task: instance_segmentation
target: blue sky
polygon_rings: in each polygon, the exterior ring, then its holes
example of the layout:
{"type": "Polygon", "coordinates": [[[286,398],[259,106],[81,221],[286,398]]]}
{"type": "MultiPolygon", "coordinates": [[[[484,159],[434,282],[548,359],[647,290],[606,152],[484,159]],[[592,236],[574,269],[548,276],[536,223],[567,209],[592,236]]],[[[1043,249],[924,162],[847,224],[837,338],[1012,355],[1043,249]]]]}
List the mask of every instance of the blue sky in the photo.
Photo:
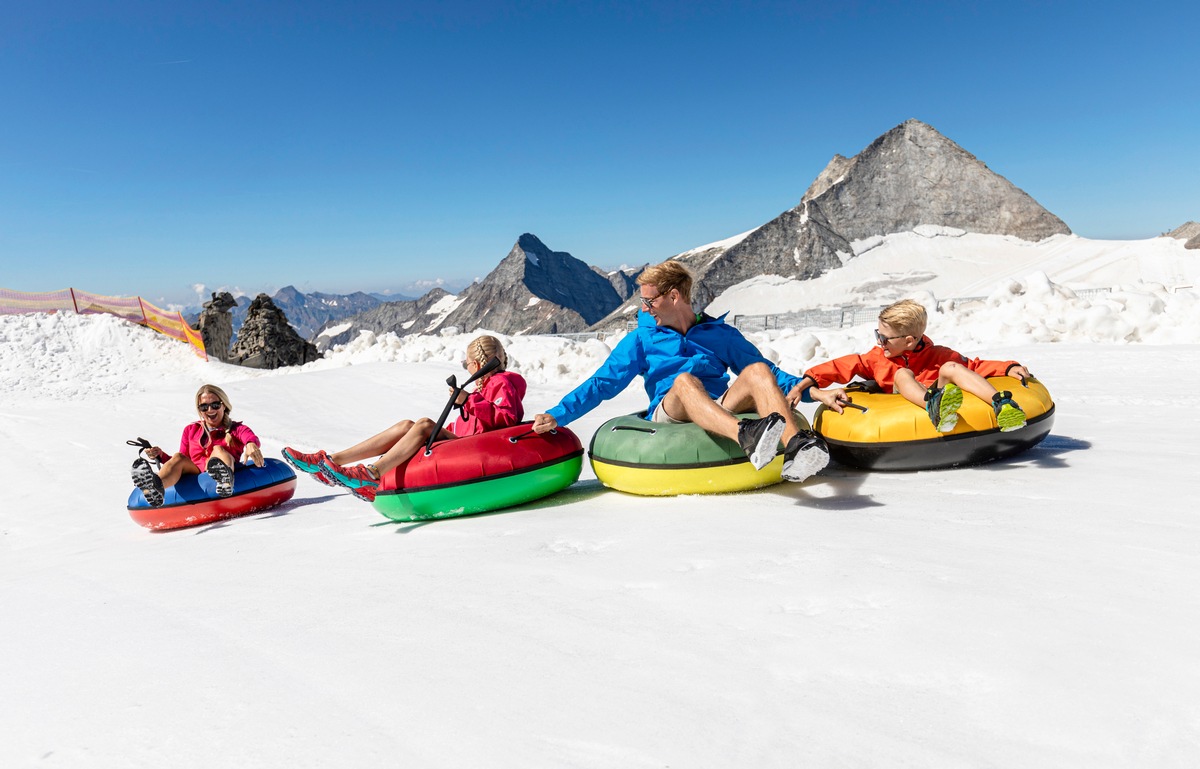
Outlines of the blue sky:
{"type": "Polygon", "coordinates": [[[793,206],[835,152],[849,156],[909,117],[929,123],[1033,196],[1083,237],[1124,239],[1154,236],[1200,216],[1200,99],[1196,98],[1200,12],[1195,4],[1060,3],[698,2],[662,3],[455,2],[431,3],[117,2],[9,3],[0,18],[0,286],[27,291],[76,288],[167,302],[194,302],[193,284],[255,292],[293,284],[305,291],[422,291],[421,284],[444,279],[454,286],[489,273],[524,231],[602,268],[644,263],[751,229],[793,206]]]}

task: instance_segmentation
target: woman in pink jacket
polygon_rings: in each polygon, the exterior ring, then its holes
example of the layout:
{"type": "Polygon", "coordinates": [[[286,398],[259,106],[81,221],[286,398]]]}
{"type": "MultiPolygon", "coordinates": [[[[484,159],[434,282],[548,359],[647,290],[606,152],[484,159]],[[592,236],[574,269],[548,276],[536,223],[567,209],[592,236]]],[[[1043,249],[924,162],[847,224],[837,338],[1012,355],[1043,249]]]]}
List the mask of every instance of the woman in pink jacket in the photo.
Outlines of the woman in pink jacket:
{"type": "MultiPolygon", "coordinates": [[[[417,420],[404,420],[349,448],[329,454],[322,450],[307,454],[286,446],[282,451],[283,457],[296,468],[329,485],[336,483],[345,486],[361,499],[373,501],[381,475],[411,459],[427,441],[436,425],[433,419],[421,418],[417,420]],[[371,463],[349,465],[375,456],[380,458],[371,463]]],[[[460,392],[456,400],[459,413],[438,435],[437,440],[460,438],[520,423],[524,416],[522,400],[526,391],[526,381],[518,374],[507,371],[507,357],[502,345],[494,336],[475,337],[468,346],[463,366],[472,376],[493,356],[500,360],[499,368],[476,381],[474,393],[460,392]]]]}
{"type": "Polygon", "coordinates": [[[233,493],[234,467],[239,456],[261,468],[264,464],[260,448],[260,440],[251,429],[242,423],[233,421],[230,416],[232,407],[225,391],[216,385],[205,384],[196,392],[195,403],[200,419],[184,427],[179,452],[169,456],[157,445],[144,451],[147,459],[164,462],[156,473],[145,457],[134,461],[131,473],[133,482],[142,492],[151,508],[163,505],[165,489],[175,485],[183,476],[207,472],[215,479],[217,495],[225,498],[233,493]]]}

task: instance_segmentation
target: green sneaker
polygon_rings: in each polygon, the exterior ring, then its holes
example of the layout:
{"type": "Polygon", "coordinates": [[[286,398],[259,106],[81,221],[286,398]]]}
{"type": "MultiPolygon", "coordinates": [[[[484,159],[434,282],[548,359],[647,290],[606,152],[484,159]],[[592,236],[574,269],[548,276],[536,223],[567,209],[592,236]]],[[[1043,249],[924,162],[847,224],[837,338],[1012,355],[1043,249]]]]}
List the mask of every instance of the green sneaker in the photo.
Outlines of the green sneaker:
{"type": "Polygon", "coordinates": [[[1026,426],[1027,422],[1025,413],[1012,399],[1010,391],[1002,391],[993,396],[992,404],[996,415],[997,423],[1001,432],[1008,432],[1017,430],[1026,426]]]}
{"type": "Polygon", "coordinates": [[[949,382],[944,388],[940,389],[935,386],[929,389],[925,396],[927,412],[937,431],[943,433],[952,431],[957,424],[959,418],[958,411],[962,404],[963,398],[962,390],[956,385],[949,382]]]}

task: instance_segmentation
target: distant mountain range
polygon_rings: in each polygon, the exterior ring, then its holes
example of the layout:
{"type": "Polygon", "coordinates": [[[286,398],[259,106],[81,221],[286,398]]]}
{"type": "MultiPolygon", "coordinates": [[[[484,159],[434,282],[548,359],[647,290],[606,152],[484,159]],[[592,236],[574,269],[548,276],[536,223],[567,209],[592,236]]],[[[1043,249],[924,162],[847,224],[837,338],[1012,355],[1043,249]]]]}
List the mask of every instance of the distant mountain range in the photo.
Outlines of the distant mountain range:
{"type": "MultiPolygon", "coordinates": [[[[306,294],[289,285],[276,292],[271,298],[275,305],[284,312],[289,322],[302,338],[311,339],[318,330],[330,322],[355,315],[377,306],[384,301],[375,296],[361,292],[344,295],[325,294],[318,292],[306,294]]],[[[253,297],[243,296],[236,298],[237,306],[230,311],[235,338],[244,321],[253,297]]],[[[183,312],[189,323],[195,324],[199,314],[199,309],[183,312]]]]}
{"type": "MultiPolygon", "coordinates": [[[[836,154],[808,188],[797,205],[748,233],[674,255],[690,267],[697,280],[693,298],[698,310],[732,286],[756,276],[775,275],[804,281],[838,268],[855,255],[855,243],[931,225],[982,234],[1006,235],[1034,242],[1071,231],[1063,221],[967,151],[925,123],[911,119],[884,134],[851,159],[836,154]]],[[[623,327],[637,315],[636,278],[642,268],[608,271],[588,265],[567,252],[552,251],[532,233],[523,233],[493,271],[454,296],[439,287],[418,298],[394,299],[360,293],[346,295],[302,294],[290,285],[272,297],[298,331],[322,349],[351,340],[362,330],[402,335],[435,333],[452,327],[469,333],[478,327],[509,334],[562,333],[623,327]]],[[[1186,240],[1189,248],[1200,247],[1200,225],[1191,222],[1166,235],[1186,240]]],[[[249,299],[243,297],[233,315],[236,330],[249,299]]]]}
{"type": "MultiPolygon", "coordinates": [[[[761,274],[807,280],[839,267],[855,253],[851,242],[929,225],[952,227],[975,233],[1009,235],[1033,241],[1071,232],[1064,222],[968,152],[923,122],[910,120],[887,132],[853,158],[836,155],[808,188],[799,204],[745,235],[675,255],[692,269],[697,281],[693,299],[698,310],[733,285],[761,274]]],[[[400,324],[390,326],[355,316],[338,322],[339,338],[351,338],[360,328],[404,334],[429,333],[451,326],[465,330],[485,328],[506,333],[553,333],[622,327],[637,314],[636,279],[639,269],[610,274],[586,264],[565,252],[552,252],[533,235],[526,232],[489,276],[460,293],[453,308],[441,301],[415,318],[415,305],[409,304],[400,324]]]]}

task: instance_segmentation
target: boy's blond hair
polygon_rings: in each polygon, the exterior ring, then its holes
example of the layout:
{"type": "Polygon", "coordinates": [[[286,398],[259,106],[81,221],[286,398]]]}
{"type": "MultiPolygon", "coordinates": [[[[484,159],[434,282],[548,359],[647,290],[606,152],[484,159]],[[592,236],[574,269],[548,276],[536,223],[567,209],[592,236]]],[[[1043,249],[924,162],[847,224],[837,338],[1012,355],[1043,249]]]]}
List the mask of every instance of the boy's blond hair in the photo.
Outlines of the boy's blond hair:
{"type": "Polygon", "coordinates": [[[693,277],[687,268],[677,260],[669,260],[660,264],[648,267],[638,276],[637,281],[638,285],[650,285],[655,287],[660,295],[667,293],[673,289],[677,289],[684,301],[690,303],[691,299],[690,294],[693,282],[693,277]]]}
{"type": "Polygon", "coordinates": [[[910,335],[918,339],[922,337],[925,331],[927,323],[927,312],[923,305],[911,299],[903,299],[884,308],[879,315],[879,320],[892,328],[898,333],[906,336],[910,335]]]}

